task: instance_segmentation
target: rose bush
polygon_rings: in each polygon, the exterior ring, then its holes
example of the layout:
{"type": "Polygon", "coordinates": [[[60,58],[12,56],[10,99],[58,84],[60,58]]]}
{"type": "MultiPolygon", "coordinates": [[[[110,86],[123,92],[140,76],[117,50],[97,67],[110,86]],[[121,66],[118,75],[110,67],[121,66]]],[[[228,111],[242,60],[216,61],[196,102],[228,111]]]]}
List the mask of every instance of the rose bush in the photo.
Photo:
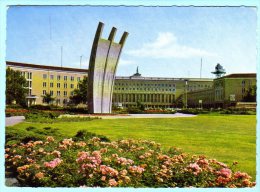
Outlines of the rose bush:
{"type": "Polygon", "coordinates": [[[6,174],[12,174],[16,176],[22,186],[45,187],[233,187],[254,187],[256,183],[251,181],[251,177],[246,173],[234,171],[235,164],[230,167],[214,159],[208,159],[203,156],[192,156],[183,152],[179,149],[175,148],[171,148],[167,152],[163,152],[159,144],[152,141],[140,140],[121,140],[113,142],[102,141],[99,137],[94,137],[90,139],[82,140],[65,139],[58,141],[49,135],[45,140],[39,141],[30,141],[26,143],[14,144],[7,146],[5,150],[6,170],[6,174]]]}

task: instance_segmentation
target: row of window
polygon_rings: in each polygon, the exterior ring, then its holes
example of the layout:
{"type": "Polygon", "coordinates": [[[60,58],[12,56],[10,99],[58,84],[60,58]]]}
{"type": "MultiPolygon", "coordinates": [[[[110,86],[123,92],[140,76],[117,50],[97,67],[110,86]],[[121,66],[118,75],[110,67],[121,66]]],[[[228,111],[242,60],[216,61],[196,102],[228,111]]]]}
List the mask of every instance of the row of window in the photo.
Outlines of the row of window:
{"type": "Polygon", "coordinates": [[[135,84],[130,83],[132,84],[124,83],[115,83],[115,86],[154,86],[169,87],[175,87],[175,84],[141,84],[143,83],[140,84],[136,83],[138,84],[133,83],[135,84]]]}
{"type": "MultiPolygon", "coordinates": [[[[62,84],[58,83],[56,84],[57,88],[60,88],[62,86],[60,85],[62,84]]],[[[47,82],[43,82],[43,87],[47,87],[47,82]]],[[[54,88],[54,84],[52,81],[50,84],[51,89],[53,86],[54,88]]],[[[74,88],[74,84],[70,84],[70,88],[74,89],[72,88],[74,88]]],[[[64,83],[63,86],[65,88],[67,88],[67,83],[64,83]]],[[[77,85],[77,88],[79,88],[79,85],[77,85]]]]}
{"type": "Polygon", "coordinates": [[[21,75],[27,79],[27,80],[30,79],[31,81],[32,77],[32,72],[27,72],[23,71],[22,70],[21,75]]]}
{"type": "Polygon", "coordinates": [[[155,102],[166,103],[170,103],[174,102],[175,98],[175,95],[166,94],[168,95],[160,94],[115,94],[113,97],[113,102],[135,102],[139,101],[144,102],[155,102]]]}
{"type": "Polygon", "coordinates": [[[116,88],[115,86],[115,90],[128,90],[132,91],[130,90],[136,91],[134,90],[147,91],[170,91],[175,92],[175,88],[170,89],[166,89],[154,88],[116,88]]]}
{"type": "MultiPolygon", "coordinates": [[[[47,74],[43,74],[43,79],[47,79],[48,75],[47,74]]],[[[50,75],[50,80],[54,80],[55,76],[54,78],[54,75],[50,75]]],[[[63,76],[64,81],[67,81],[68,77],[69,76],[63,76]]],[[[75,76],[74,78],[74,76],[70,76],[70,80],[73,81],[74,81],[75,76]]],[[[57,80],[60,80],[61,79],[61,75],[57,75],[57,80]]],[[[80,77],[77,77],[77,78],[78,83],[81,79],[80,77]]]]}
{"type": "MultiPolygon", "coordinates": [[[[63,96],[67,96],[68,94],[68,92],[67,91],[63,91],[63,96]]],[[[57,91],[56,94],[57,96],[61,96],[61,91],[57,91]]],[[[50,95],[53,96],[54,96],[54,91],[52,90],[50,90],[50,95]]],[[[47,94],[47,91],[45,90],[43,90],[42,94],[45,95],[47,94]]],[[[70,95],[73,96],[74,92],[72,91],[71,90],[70,95]]]]}

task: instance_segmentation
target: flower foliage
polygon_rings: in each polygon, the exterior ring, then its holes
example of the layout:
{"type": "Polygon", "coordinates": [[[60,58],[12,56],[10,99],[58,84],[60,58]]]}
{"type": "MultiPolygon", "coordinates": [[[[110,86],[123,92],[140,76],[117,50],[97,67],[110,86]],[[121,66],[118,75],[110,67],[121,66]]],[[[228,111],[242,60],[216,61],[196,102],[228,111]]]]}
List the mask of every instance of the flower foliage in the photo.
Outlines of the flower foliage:
{"type": "Polygon", "coordinates": [[[159,144],[151,141],[141,140],[121,140],[114,142],[103,142],[99,137],[94,137],[85,141],[78,141],[71,139],[65,139],[58,141],[49,135],[45,141],[30,141],[26,143],[15,144],[8,146],[5,150],[6,172],[13,172],[20,182],[22,186],[32,186],[37,187],[41,186],[48,187],[228,187],[232,188],[239,187],[254,187],[256,183],[251,181],[251,177],[246,173],[233,171],[233,166],[229,167],[225,164],[213,159],[208,159],[203,156],[191,156],[176,148],[171,148],[168,152],[163,152],[159,144]]]}

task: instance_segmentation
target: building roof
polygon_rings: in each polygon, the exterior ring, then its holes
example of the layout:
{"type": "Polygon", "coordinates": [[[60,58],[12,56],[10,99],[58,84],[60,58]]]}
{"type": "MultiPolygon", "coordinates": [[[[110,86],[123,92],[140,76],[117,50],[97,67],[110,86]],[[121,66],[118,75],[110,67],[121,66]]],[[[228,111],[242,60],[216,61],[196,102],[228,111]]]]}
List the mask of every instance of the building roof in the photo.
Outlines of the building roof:
{"type": "Polygon", "coordinates": [[[115,79],[126,80],[130,80],[128,79],[135,80],[156,80],[156,81],[160,80],[179,81],[186,81],[184,80],[193,81],[213,81],[213,79],[209,78],[177,78],[161,77],[138,77],[132,78],[132,76],[128,77],[130,76],[116,76],[115,79]]]}
{"type": "Polygon", "coordinates": [[[54,70],[67,71],[80,72],[87,73],[88,71],[88,69],[82,69],[74,68],[64,67],[52,66],[40,65],[25,63],[16,62],[6,61],[6,65],[9,66],[25,67],[32,68],[41,69],[54,70]]]}
{"type": "Polygon", "coordinates": [[[256,78],[256,73],[234,73],[236,74],[232,74],[221,77],[223,78],[256,78]]]}

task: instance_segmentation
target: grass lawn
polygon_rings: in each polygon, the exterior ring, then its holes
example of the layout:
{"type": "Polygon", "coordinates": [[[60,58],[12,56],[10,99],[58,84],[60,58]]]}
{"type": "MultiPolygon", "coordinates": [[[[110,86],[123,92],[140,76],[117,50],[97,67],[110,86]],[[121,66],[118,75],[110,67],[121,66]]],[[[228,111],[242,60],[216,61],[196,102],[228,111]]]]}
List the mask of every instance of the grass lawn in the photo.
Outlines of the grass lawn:
{"type": "Polygon", "coordinates": [[[237,169],[249,173],[255,180],[256,170],[256,115],[250,115],[246,116],[242,115],[219,115],[217,116],[205,115],[189,118],[156,119],[109,119],[103,120],[99,119],[83,122],[59,122],[50,124],[42,123],[31,123],[25,122],[11,127],[7,127],[7,129],[14,129],[18,131],[25,131],[25,128],[32,126],[38,129],[42,129],[46,127],[58,128],[60,135],[68,138],[74,136],[78,130],[85,129],[92,132],[106,136],[112,140],[123,139],[128,138],[152,140],[162,144],[162,147],[166,148],[171,146],[175,146],[183,149],[183,151],[192,154],[203,154],[210,158],[215,158],[220,161],[231,165],[235,161],[239,162],[237,169]]]}

